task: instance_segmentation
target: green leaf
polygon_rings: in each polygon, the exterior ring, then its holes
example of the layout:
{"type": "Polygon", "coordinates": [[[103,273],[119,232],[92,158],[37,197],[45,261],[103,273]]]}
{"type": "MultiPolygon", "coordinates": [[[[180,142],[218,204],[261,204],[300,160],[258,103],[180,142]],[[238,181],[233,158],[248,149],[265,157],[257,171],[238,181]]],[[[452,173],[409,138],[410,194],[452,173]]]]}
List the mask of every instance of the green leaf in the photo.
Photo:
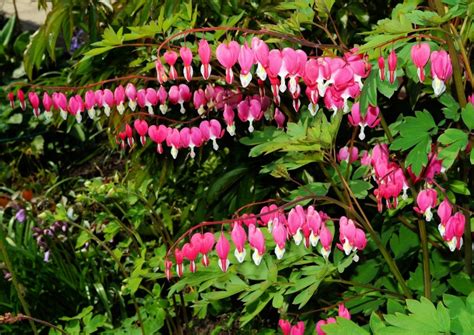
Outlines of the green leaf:
{"type": "Polygon", "coordinates": [[[325,333],[335,335],[369,335],[369,333],[361,327],[352,321],[338,316],[336,319],[336,323],[329,324],[322,326],[322,329],[325,333]]]}
{"type": "Polygon", "coordinates": [[[431,133],[436,131],[437,127],[431,114],[425,111],[421,112],[417,111],[414,116],[405,117],[405,122],[401,123],[397,128],[400,136],[395,139],[391,145],[391,150],[407,150],[411,148],[406,160],[407,166],[411,166],[414,173],[418,176],[421,171],[423,166],[427,164],[428,160],[427,156],[431,149],[431,133]]]}
{"type": "Polygon", "coordinates": [[[365,80],[363,88],[361,92],[360,105],[360,112],[363,117],[367,113],[367,109],[369,105],[376,106],[377,104],[377,83],[378,71],[375,69],[373,69],[367,79],[365,80]]]}
{"type": "Polygon", "coordinates": [[[412,334],[426,334],[449,333],[450,329],[450,319],[446,309],[440,302],[436,308],[432,302],[422,296],[420,301],[409,299],[407,301],[407,308],[411,314],[407,315],[399,313],[395,313],[395,315],[385,315],[384,317],[387,323],[392,326],[388,329],[394,329],[404,330],[412,334]]]}
{"type": "Polygon", "coordinates": [[[468,103],[462,110],[461,114],[463,122],[467,126],[469,130],[473,130],[474,128],[474,106],[472,103],[468,103]]]}
{"type": "Polygon", "coordinates": [[[315,2],[316,10],[321,18],[326,19],[328,18],[331,10],[335,2],[335,0],[316,0],[315,2]]]}
{"type": "Polygon", "coordinates": [[[314,294],[318,288],[322,280],[314,279],[311,285],[296,296],[293,301],[293,304],[299,304],[298,309],[300,309],[305,306],[314,294]]]}
{"type": "Polygon", "coordinates": [[[448,93],[447,92],[444,94],[440,96],[439,100],[445,107],[442,108],[444,114],[447,119],[451,119],[455,121],[458,121],[460,116],[459,113],[460,106],[458,102],[448,93]]]}
{"type": "Polygon", "coordinates": [[[16,22],[16,16],[12,16],[4,25],[1,31],[0,32],[0,43],[3,47],[7,47],[10,43],[11,38],[13,33],[16,22]]]}
{"type": "Polygon", "coordinates": [[[412,23],[417,25],[424,26],[429,26],[434,25],[438,26],[445,21],[435,12],[427,10],[415,10],[406,14],[407,19],[412,23]]]}
{"type": "Polygon", "coordinates": [[[438,139],[440,143],[448,146],[441,150],[439,154],[439,158],[443,160],[442,164],[446,169],[450,168],[456,159],[460,150],[464,150],[468,143],[468,134],[463,131],[459,129],[450,128],[445,131],[438,139]]]}

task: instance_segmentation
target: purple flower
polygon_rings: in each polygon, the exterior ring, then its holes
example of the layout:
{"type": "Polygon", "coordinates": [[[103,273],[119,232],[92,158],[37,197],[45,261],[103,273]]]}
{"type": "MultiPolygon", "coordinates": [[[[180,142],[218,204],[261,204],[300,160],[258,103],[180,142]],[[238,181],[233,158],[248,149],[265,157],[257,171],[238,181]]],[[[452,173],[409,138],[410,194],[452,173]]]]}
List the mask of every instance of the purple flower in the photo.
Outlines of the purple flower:
{"type": "Polygon", "coordinates": [[[16,220],[20,223],[24,223],[26,219],[26,213],[25,209],[21,208],[22,209],[18,210],[15,216],[16,220]]]}

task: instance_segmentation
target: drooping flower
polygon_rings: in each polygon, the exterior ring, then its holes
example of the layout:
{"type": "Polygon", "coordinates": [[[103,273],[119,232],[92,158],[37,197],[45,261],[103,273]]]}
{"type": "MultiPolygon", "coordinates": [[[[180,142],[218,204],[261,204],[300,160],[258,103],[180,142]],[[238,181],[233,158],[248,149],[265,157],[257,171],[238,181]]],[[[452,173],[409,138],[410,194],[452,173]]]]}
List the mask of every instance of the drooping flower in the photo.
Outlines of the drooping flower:
{"type": "Polygon", "coordinates": [[[290,335],[291,327],[291,323],[287,320],[280,319],[279,321],[279,325],[282,331],[283,335],[290,335]]]}
{"type": "Polygon", "coordinates": [[[44,92],[43,96],[42,101],[44,112],[46,118],[51,118],[52,116],[52,112],[51,110],[53,106],[53,101],[49,94],[46,92],[44,92]]]}
{"type": "Polygon", "coordinates": [[[411,58],[413,62],[417,69],[418,79],[419,77],[420,82],[423,82],[425,78],[425,73],[424,68],[428,61],[430,57],[430,47],[428,43],[418,43],[420,44],[415,44],[411,49],[411,58]]]}
{"type": "Polygon", "coordinates": [[[235,112],[234,112],[232,107],[228,104],[225,104],[224,109],[223,116],[225,121],[227,125],[226,129],[229,134],[229,135],[234,136],[235,134],[235,123],[234,125],[235,112]]]}
{"type": "Polygon", "coordinates": [[[466,219],[462,212],[458,212],[452,216],[448,221],[446,225],[446,229],[443,238],[447,243],[451,251],[453,251],[456,249],[460,250],[462,246],[463,242],[463,237],[466,219]]]}
{"type": "Polygon", "coordinates": [[[416,212],[417,212],[424,215],[422,216],[425,216],[427,222],[431,221],[432,217],[432,214],[431,209],[435,208],[437,204],[437,194],[436,190],[432,189],[425,189],[418,193],[417,200],[416,198],[417,203],[417,207],[414,208],[416,212]]]}
{"type": "Polygon", "coordinates": [[[182,58],[184,66],[184,76],[185,78],[188,82],[192,80],[193,72],[192,64],[193,56],[191,51],[188,47],[184,46],[180,48],[180,57],[182,58]]]}
{"type": "Polygon", "coordinates": [[[278,129],[279,128],[283,128],[286,118],[284,114],[280,111],[278,107],[275,107],[274,115],[274,119],[277,124],[278,129]]]}
{"type": "Polygon", "coordinates": [[[351,319],[351,315],[349,311],[345,306],[345,305],[341,303],[338,308],[338,316],[349,320],[351,319]]]}
{"type": "Polygon", "coordinates": [[[302,214],[301,211],[303,210],[301,206],[297,206],[297,208],[294,208],[289,211],[287,222],[288,220],[288,233],[292,236],[294,241],[296,245],[299,245],[303,239],[302,230],[303,225],[305,221],[305,215],[304,210],[302,214]]]}
{"type": "Polygon", "coordinates": [[[153,125],[148,128],[148,134],[153,142],[157,143],[157,152],[161,154],[163,151],[162,143],[166,140],[168,133],[168,129],[167,127],[163,125],[159,125],[158,127],[154,125],[153,125]]]}
{"type": "Polygon", "coordinates": [[[322,224],[320,231],[321,253],[325,259],[328,259],[330,252],[331,254],[331,249],[333,237],[331,233],[325,224],[322,224]]]}
{"type": "Polygon", "coordinates": [[[250,224],[249,227],[249,244],[254,250],[254,254],[253,252],[252,258],[254,262],[257,266],[260,264],[262,259],[265,252],[265,241],[264,236],[260,228],[256,228],[255,224],[250,224]]]}
{"type": "Polygon", "coordinates": [[[239,263],[242,263],[245,259],[246,253],[245,244],[247,240],[247,237],[245,231],[240,223],[241,222],[235,222],[234,225],[233,229],[231,233],[231,238],[236,248],[235,249],[234,254],[239,263]]]}
{"type": "Polygon", "coordinates": [[[397,56],[394,50],[392,50],[389,55],[388,58],[388,63],[389,77],[389,81],[392,85],[395,80],[396,77],[395,76],[397,65],[397,56]]]}
{"type": "Polygon", "coordinates": [[[184,271],[183,267],[184,255],[181,249],[177,248],[174,251],[175,258],[176,262],[176,270],[178,277],[180,277],[182,276],[184,271]]]}
{"type": "Polygon", "coordinates": [[[277,219],[273,221],[272,235],[276,245],[275,248],[275,253],[278,259],[282,259],[283,256],[285,252],[285,248],[287,237],[287,230],[284,224],[278,219],[277,219]]]}
{"type": "Polygon", "coordinates": [[[26,109],[26,105],[24,92],[20,89],[17,92],[17,97],[19,101],[21,109],[24,111],[26,109]]]}
{"type": "Polygon", "coordinates": [[[360,106],[359,102],[353,104],[351,109],[351,113],[348,117],[350,123],[354,126],[360,126],[361,128],[359,135],[360,140],[365,140],[365,127],[373,128],[377,126],[380,121],[378,117],[380,112],[379,108],[376,106],[369,105],[366,112],[366,115],[362,117],[360,113],[360,106]]]}
{"type": "Polygon", "coordinates": [[[255,36],[252,40],[252,49],[255,55],[257,62],[257,66],[256,73],[260,80],[265,81],[267,77],[266,69],[268,65],[268,57],[270,52],[267,44],[262,40],[255,36]]]}
{"type": "Polygon", "coordinates": [[[217,47],[216,51],[216,55],[217,59],[222,66],[226,69],[226,80],[227,84],[232,84],[234,75],[233,74],[232,68],[237,62],[239,57],[240,49],[240,45],[236,41],[232,41],[228,43],[222,43],[217,47]]]}
{"type": "Polygon", "coordinates": [[[38,117],[40,113],[39,104],[40,106],[40,100],[36,92],[28,92],[28,98],[33,110],[35,116],[38,117]]]}
{"type": "Polygon", "coordinates": [[[196,270],[195,259],[197,258],[199,251],[199,247],[191,243],[187,243],[183,245],[182,251],[184,258],[188,259],[190,262],[190,270],[193,274],[196,270]]]}
{"type": "Polygon", "coordinates": [[[304,335],[305,327],[305,325],[303,321],[299,321],[297,324],[291,327],[290,335],[304,335]]]}
{"type": "Polygon", "coordinates": [[[125,109],[124,103],[125,101],[125,90],[123,86],[121,85],[120,85],[116,87],[114,91],[114,97],[115,103],[117,107],[117,110],[121,116],[124,113],[125,109]]]}
{"type": "Polygon", "coordinates": [[[125,95],[127,96],[128,100],[128,104],[131,110],[134,111],[135,111],[137,103],[136,102],[137,96],[137,92],[135,87],[132,83],[128,83],[125,88],[125,95]]]}
{"type": "Polygon", "coordinates": [[[226,272],[230,264],[230,261],[228,260],[228,256],[230,249],[230,244],[226,237],[225,237],[223,233],[221,233],[221,235],[216,245],[216,252],[219,258],[218,262],[219,266],[223,272],[226,272]]]}
{"type": "Polygon", "coordinates": [[[385,80],[385,60],[383,56],[381,56],[378,58],[379,74],[380,80],[383,81],[385,80]]]}
{"type": "Polygon", "coordinates": [[[431,67],[432,85],[434,92],[435,96],[440,96],[446,89],[446,83],[450,78],[452,74],[452,65],[450,57],[448,53],[444,49],[439,51],[433,51],[430,57],[431,63],[431,67]]]}
{"type": "Polygon", "coordinates": [[[199,41],[198,49],[198,53],[202,64],[200,70],[202,75],[205,80],[208,80],[210,76],[211,72],[211,67],[210,63],[211,55],[211,50],[207,40],[203,39],[199,41]]]}
{"type": "Polygon", "coordinates": [[[171,154],[174,160],[177,156],[178,155],[178,151],[181,147],[181,139],[179,130],[174,128],[168,128],[168,133],[166,139],[166,143],[168,147],[171,147],[171,154]]]}
{"type": "Polygon", "coordinates": [[[446,225],[452,214],[452,206],[447,198],[445,198],[440,204],[438,208],[437,213],[440,219],[440,223],[438,227],[441,236],[444,236],[445,232],[445,229],[446,225]]]}
{"type": "Polygon", "coordinates": [[[165,263],[165,274],[168,281],[170,280],[172,276],[171,269],[173,264],[172,261],[168,260],[166,260],[165,263]]]}
{"type": "Polygon", "coordinates": [[[111,108],[113,108],[115,104],[113,92],[109,89],[104,89],[103,92],[103,98],[102,103],[103,101],[104,112],[107,117],[109,117],[110,116],[111,108]]]}
{"type": "Polygon", "coordinates": [[[169,66],[170,67],[168,73],[171,80],[175,80],[178,78],[178,74],[176,69],[174,65],[175,65],[176,61],[177,61],[178,55],[175,51],[169,50],[164,53],[163,58],[164,56],[165,61],[169,66]]]}
{"type": "Polygon", "coordinates": [[[349,163],[351,163],[357,160],[358,158],[359,153],[358,148],[354,146],[350,148],[346,146],[340,149],[337,155],[338,162],[339,161],[345,161],[349,163]]]}
{"type": "Polygon", "coordinates": [[[240,48],[238,59],[238,62],[241,68],[240,75],[240,79],[241,83],[244,88],[248,86],[252,79],[251,67],[253,66],[255,60],[255,56],[253,50],[249,47],[247,43],[244,43],[240,48]]]}
{"type": "Polygon", "coordinates": [[[148,124],[145,120],[141,120],[137,119],[134,122],[134,127],[140,137],[140,143],[144,146],[146,142],[146,136],[148,132],[148,124]]]}

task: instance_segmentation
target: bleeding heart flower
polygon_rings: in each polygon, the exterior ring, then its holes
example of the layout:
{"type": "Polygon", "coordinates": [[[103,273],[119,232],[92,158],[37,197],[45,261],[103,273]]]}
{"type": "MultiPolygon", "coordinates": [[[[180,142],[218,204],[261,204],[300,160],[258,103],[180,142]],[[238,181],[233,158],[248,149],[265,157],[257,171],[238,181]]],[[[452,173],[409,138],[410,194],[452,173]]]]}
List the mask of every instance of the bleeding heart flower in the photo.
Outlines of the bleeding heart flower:
{"type": "Polygon", "coordinates": [[[168,129],[167,127],[163,125],[159,125],[158,127],[154,125],[153,125],[148,128],[148,135],[150,136],[151,140],[157,143],[157,152],[161,154],[163,151],[162,143],[166,140],[168,133],[168,129]]]}
{"type": "Polygon", "coordinates": [[[425,216],[427,222],[431,221],[432,217],[432,214],[431,209],[435,208],[437,204],[437,194],[436,190],[432,189],[425,189],[418,193],[417,200],[417,207],[414,208],[415,211],[425,216]]]}
{"type": "Polygon", "coordinates": [[[239,57],[240,49],[240,45],[236,41],[232,41],[228,43],[222,43],[217,47],[216,51],[216,55],[217,59],[222,66],[226,69],[226,82],[231,85],[233,81],[233,73],[232,68],[237,62],[239,57]]]}
{"type": "Polygon", "coordinates": [[[175,65],[176,61],[177,61],[178,55],[176,52],[169,50],[165,52],[163,56],[165,60],[166,63],[170,66],[169,71],[169,76],[171,80],[175,80],[178,78],[178,74],[176,69],[174,65],[175,65]]]}
{"type": "Polygon", "coordinates": [[[432,85],[434,92],[435,96],[440,96],[446,89],[446,81],[449,80],[452,74],[452,65],[450,57],[448,53],[444,49],[439,51],[433,51],[430,58],[431,62],[431,75],[433,78],[432,85]]]}
{"type": "Polygon", "coordinates": [[[392,85],[395,80],[395,76],[397,65],[397,56],[394,50],[392,50],[388,57],[388,63],[389,77],[389,81],[392,85]]]}
{"type": "Polygon", "coordinates": [[[417,69],[418,79],[419,77],[420,82],[424,82],[425,76],[424,68],[428,61],[430,57],[430,47],[428,43],[418,43],[420,44],[415,44],[411,49],[411,58],[413,62],[417,69]]]}
{"type": "Polygon", "coordinates": [[[231,238],[236,248],[234,254],[239,263],[241,263],[244,261],[246,254],[245,245],[247,238],[245,231],[242,226],[241,224],[236,222],[233,227],[231,234],[231,238]]]}
{"type": "Polygon", "coordinates": [[[183,61],[184,67],[184,76],[185,78],[188,82],[192,80],[193,73],[192,62],[193,56],[191,50],[187,47],[184,46],[180,48],[180,55],[183,61]]]}
{"type": "Polygon", "coordinates": [[[225,237],[223,233],[221,233],[221,235],[217,243],[216,244],[216,252],[219,258],[218,262],[219,266],[223,272],[226,272],[230,264],[229,259],[228,261],[228,256],[230,249],[230,244],[226,237],[225,237]]]}
{"type": "Polygon", "coordinates": [[[140,141],[143,147],[145,145],[146,141],[146,135],[148,131],[148,125],[146,121],[145,120],[141,120],[137,119],[134,122],[134,127],[139,135],[140,137],[140,141]]]}
{"type": "Polygon", "coordinates": [[[33,109],[34,114],[37,118],[39,116],[40,112],[39,106],[40,104],[40,100],[36,92],[29,92],[28,94],[28,98],[33,109]]]}
{"type": "Polygon", "coordinates": [[[200,69],[202,75],[205,80],[209,79],[211,72],[210,60],[211,58],[211,50],[207,40],[203,39],[199,41],[198,52],[202,64],[200,69]]]}

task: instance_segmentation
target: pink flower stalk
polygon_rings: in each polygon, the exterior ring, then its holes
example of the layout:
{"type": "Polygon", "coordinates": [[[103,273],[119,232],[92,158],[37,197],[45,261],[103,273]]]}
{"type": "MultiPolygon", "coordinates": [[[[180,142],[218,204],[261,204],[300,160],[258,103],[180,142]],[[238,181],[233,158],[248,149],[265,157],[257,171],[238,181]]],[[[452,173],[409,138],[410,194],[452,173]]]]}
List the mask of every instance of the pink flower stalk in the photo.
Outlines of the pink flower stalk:
{"type": "Polygon", "coordinates": [[[345,162],[351,163],[357,160],[358,158],[359,153],[358,148],[353,146],[351,152],[350,150],[349,152],[350,148],[346,146],[340,149],[337,156],[338,161],[347,161],[345,162]]]}
{"type": "Polygon", "coordinates": [[[160,86],[160,87],[157,92],[157,96],[160,106],[159,104],[159,108],[161,112],[163,115],[166,114],[166,113],[168,109],[167,102],[168,94],[166,90],[163,86],[160,86]]]}
{"type": "Polygon", "coordinates": [[[245,231],[240,223],[236,222],[237,223],[234,223],[233,229],[231,233],[231,238],[236,248],[234,252],[234,254],[238,262],[241,263],[245,260],[246,253],[245,244],[247,240],[246,232],[245,231]]]}
{"type": "Polygon", "coordinates": [[[166,74],[165,69],[160,59],[159,54],[158,57],[156,61],[155,62],[155,67],[157,75],[157,81],[161,84],[162,84],[168,80],[168,78],[166,74]]]}
{"type": "Polygon", "coordinates": [[[40,107],[39,109],[40,101],[40,100],[36,92],[29,92],[28,94],[28,98],[33,109],[34,114],[37,118],[39,116],[40,112],[40,107]]]}
{"type": "Polygon", "coordinates": [[[168,129],[167,127],[163,125],[159,125],[158,127],[154,125],[153,125],[148,128],[148,134],[153,142],[157,143],[157,152],[161,154],[163,151],[162,143],[166,140],[168,133],[168,129]]]}
{"type": "Polygon", "coordinates": [[[13,92],[9,92],[8,94],[8,98],[10,103],[10,107],[13,109],[15,108],[14,105],[14,103],[15,97],[13,92]]]}
{"type": "Polygon", "coordinates": [[[266,69],[268,65],[268,57],[270,52],[267,44],[262,40],[255,36],[252,40],[252,49],[254,53],[257,62],[257,66],[256,73],[259,79],[265,81],[267,77],[266,69]]]}
{"type": "Polygon", "coordinates": [[[394,50],[392,50],[388,57],[388,63],[389,77],[389,81],[392,85],[395,80],[396,71],[397,65],[397,56],[394,50]]]}
{"type": "Polygon", "coordinates": [[[124,103],[125,101],[125,90],[123,86],[121,85],[120,85],[114,89],[114,97],[115,103],[117,106],[117,110],[121,116],[124,113],[125,109],[124,103]]]}
{"type": "Polygon", "coordinates": [[[275,253],[277,257],[277,259],[282,259],[283,256],[285,252],[285,247],[288,233],[286,228],[284,224],[278,219],[277,219],[273,221],[272,235],[276,245],[275,248],[275,253]]]}
{"type": "Polygon", "coordinates": [[[184,269],[183,270],[184,253],[178,248],[177,247],[174,251],[175,258],[176,262],[176,270],[178,277],[181,277],[183,275],[184,269]]]}
{"type": "Polygon", "coordinates": [[[256,228],[255,224],[250,224],[249,227],[249,244],[254,250],[254,254],[253,252],[252,258],[254,262],[257,266],[260,264],[262,259],[265,252],[265,239],[263,234],[260,228],[256,228]]]}
{"type": "Polygon", "coordinates": [[[219,266],[223,272],[226,272],[230,264],[229,259],[228,261],[228,256],[230,249],[230,244],[228,240],[226,238],[222,232],[221,235],[216,245],[216,252],[219,258],[218,262],[219,266]]]}
{"type": "Polygon", "coordinates": [[[216,55],[217,59],[222,66],[226,69],[226,84],[232,84],[234,75],[233,74],[232,68],[237,62],[239,57],[240,49],[240,45],[236,41],[232,41],[228,43],[222,43],[217,47],[216,51],[216,55]]]}
{"type": "Polygon", "coordinates": [[[379,76],[381,81],[384,81],[385,79],[385,60],[383,56],[381,56],[378,58],[379,72],[379,76]]]}
{"type": "Polygon", "coordinates": [[[282,113],[278,107],[275,107],[274,115],[274,119],[277,125],[277,127],[282,129],[284,128],[284,124],[286,119],[285,115],[282,113]]]}
{"type": "Polygon", "coordinates": [[[448,53],[444,49],[439,51],[433,51],[430,58],[431,62],[431,75],[433,79],[432,82],[432,86],[436,97],[441,95],[446,89],[446,81],[448,81],[452,75],[452,65],[450,57],[448,53]]]}
{"type": "Polygon", "coordinates": [[[279,325],[282,331],[283,335],[290,335],[291,328],[291,324],[290,322],[286,320],[280,319],[279,321],[279,325]]]}
{"type": "Polygon", "coordinates": [[[141,120],[137,119],[134,122],[134,127],[140,137],[140,142],[142,145],[143,147],[146,143],[146,136],[148,132],[148,125],[146,121],[145,120],[141,120]]]}
{"type": "Polygon", "coordinates": [[[135,87],[132,83],[128,83],[125,88],[125,94],[128,99],[128,104],[129,106],[132,111],[135,111],[137,105],[136,101],[137,97],[137,92],[135,87]]]}
{"type": "Polygon", "coordinates": [[[26,105],[24,92],[20,89],[17,92],[17,97],[19,101],[21,109],[24,111],[26,109],[26,105]]]}
{"type": "Polygon", "coordinates": [[[229,134],[229,135],[234,136],[235,134],[235,122],[234,124],[235,113],[232,108],[229,104],[225,104],[224,109],[223,115],[227,126],[226,129],[229,134]]]}
{"type": "Polygon", "coordinates": [[[320,251],[324,258],[327,260],[331,251],[331,249],[333,237],[331,233],[324,223],[322,225],[320,231],[320,237],[321,247],[320,251]]]}
{"type": "Polygon", "coordinates": [[[443,238],[447,243],[451,251],[453,251],[456,249],[460,250],[463,243],[463,239],[464,229],[466,221],[465,217],[462,212],[458,212],[452,216],[448,221],[446,225],[446,229],[443,238]]]}
{"type": "Polygon", "coordinates": [[[165,274],[168,281],[170,280],[172,276],[171,269],[173,264],[172,261],[168,260],[165,260],[165,274]]]}
{"type": "Polygon", "coordinates": [[[178,55],[176,52],[169,50],[165,52],[163,56],[165,60],[165,61],[169,66],[169,72],[168,72],[170,80],[175,80],[178,78],[178,74],[176,69],[174,65],[175,65],[176,61],[177,61],[178,55]]]}
{"type": "Polygon", "coordinates": [[[351,113],[348,117],[350,124],[354,126],[360,126],[361,128],[359,135],[360,140],[365,140],[365,127],[373,128],[379,124],[380,120],[378,117],[380,112],[379,108],[375,106],[369,105],[367,109],[366,115],[362,117],[360,113],[360,106],[359,102],[353,104],[351,111],[351,113]]]}
{"type": "Polygon", "coordinates": [[[53,106],[53,101],[52,99],[47,92],[44,92],[42,100],[44,111],[46,118],[51,118],[52,116],[52,112],[51,110],[53,106]]]}
{"type": "Polygon", "coordinates": [[[185,258],[190,261],[190,270],[193,274],[196,270],[196,266],[195,261],[199,253],[199,249],[198,246],[194,245],[191,243],[187,243],[183,245],[182,251],[184,258],[185,258]]]}
{"type": "Polygon", "coordinates": [[[440,219],[440,223],[438,227],[441,236],[444,236],[445,232],[445,228],[448,221],[451,217],[452,213],[452,206],[447,198],[445,198],[440,204],[438,208],[437,213],[440,219]]]}
{"type": "Polygon", "coordinates": [[[200,70],[202,75],[205,80],[208,80],[210,76],[211,72],[210,59],[211,61],[211,50],[207,40],[203,39],[199,41],[198,49],[198,53],[202,64],[200,70]]]}
{"type": "Polygon", "coordinates": [[[431,209],[435,208],[437,204],[437,194],[436,190],[432,189],[426,189],[419,192],[419,193],[417,197],[417,207],[414,208],[415,211],[425,216],[427,222],[430,222],[432,218],[432,214],[431,209]]]}
{"type": "Polygon", "coordinates": [[[304,335],[305,327],[305,325],[303,321],[299,321],[297,324],[291,327],[290,335],[304,335]]]}
{"type": "Polygon", "coordinates": [[[107,117],[111,116],[110,115],[111,109],[115,104],[114,99],[114,95],[112,91],[108,89],[104,89],[103,92],[103,102],[104,112],[107,117]]]}
{"type": "Polygon", "coordinates": [[[180,48],[180,57],[182,58],[184,66],[184,76],[185,78],[188,82],[192,80],[193,72],[192,64],[193,56],[191,51],[188,47],[184,46],[180,48]]]}
{"type": "Polygon", "coordinates": [[[255,61],[255,56],[253,50],[249,47],[247,43],[243,43],[245,44],[240,47],[240,50],[238,58],[238,62],[241,68],[240,75],[240,79],[242,87],[246,88],[250,83],[252,79],[252,74],[250,71],[255,61]]]}
{"type": "Polygon", "coordinates": [[[428,61],[430,57],[430,47],[428,43],[418,43],[420,44],[415,44],[411,49],[411,58],[413,62],[417,69],[418,79],[419,77],[420,82],[423,82],[425,78],[425,73],[424,68],[428,61]]]}
{"type": "Polygon", "coordinates": [[[171,154],[173,158],[173,159],[177,159],[178,151],[181,147],[181,139],[179,130],[178,130],[174,128],[168,128],[168,133],[166,139],[166,143],[168,147],[171,147],[171,154]]]}

